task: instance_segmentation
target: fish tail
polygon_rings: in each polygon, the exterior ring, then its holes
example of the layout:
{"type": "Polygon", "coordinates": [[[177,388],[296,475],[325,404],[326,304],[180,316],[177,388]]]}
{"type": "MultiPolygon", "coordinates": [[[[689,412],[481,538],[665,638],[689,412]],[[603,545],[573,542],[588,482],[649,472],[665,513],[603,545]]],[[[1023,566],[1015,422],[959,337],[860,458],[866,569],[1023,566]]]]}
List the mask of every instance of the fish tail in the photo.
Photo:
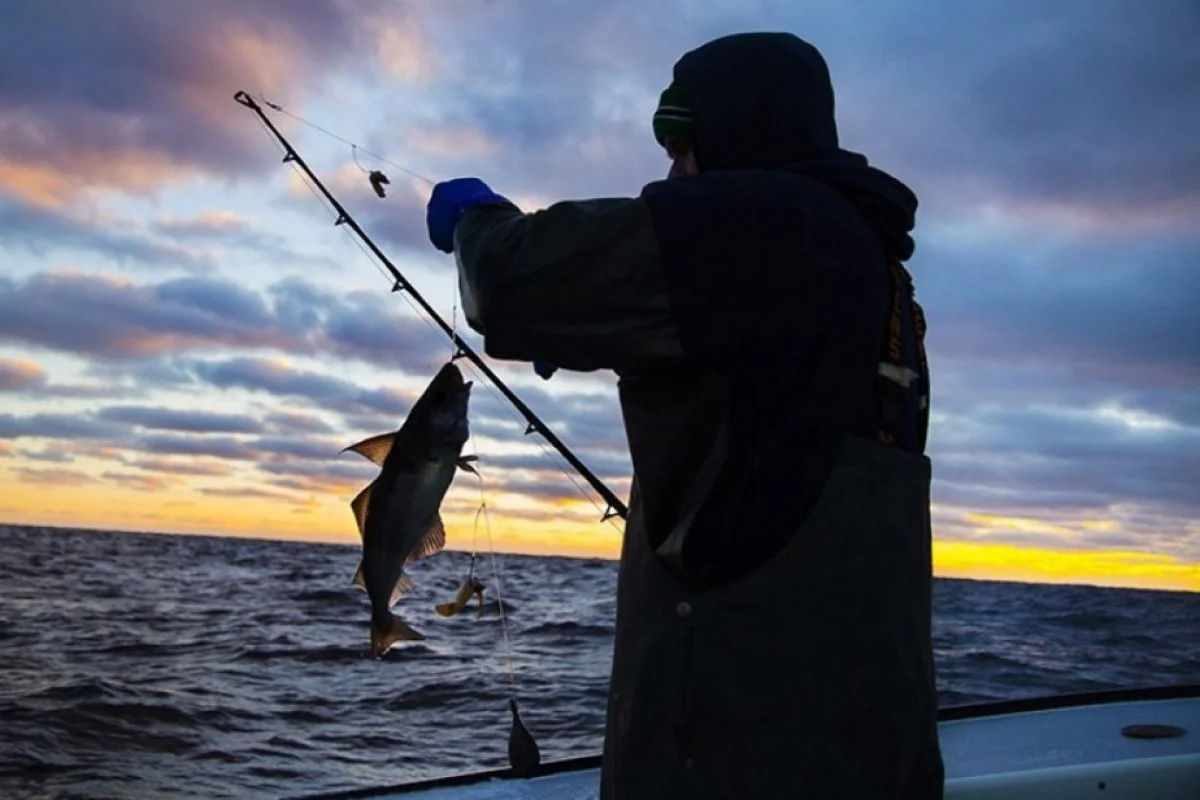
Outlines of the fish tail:
{"type": "Polygon", "coordinates": [[[460,587],[453,601],[446,603],[436,604],[435,609],[440,616],[448,617],[460,613],[475,593],[475,587],[473,582],[469,580],[463,583],[460,587]]]}
{"type": "Polygon", "coordinates": [[[453,616],[461,611],[465,605],[465,602],[458,600],[438,604],[434,607],[438,614],[444,617],[448,617],[453,616]]]}
{"type": "Polygon", "coordinates": [[[389,612],[379,620],[372,618],[371,629],[371,637],[372,651],[376,658],[382,657],[396,643],[402,641],[421,641],[426,638],[398,617],[389,612]]]}

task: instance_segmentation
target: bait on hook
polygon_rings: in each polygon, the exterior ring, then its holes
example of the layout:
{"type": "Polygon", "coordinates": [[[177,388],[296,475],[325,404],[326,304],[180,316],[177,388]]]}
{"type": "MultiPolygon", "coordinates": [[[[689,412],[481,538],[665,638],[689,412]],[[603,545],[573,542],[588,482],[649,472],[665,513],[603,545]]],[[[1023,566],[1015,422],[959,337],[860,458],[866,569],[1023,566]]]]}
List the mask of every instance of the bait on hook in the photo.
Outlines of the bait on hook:
{"type": "Polygon", "coordinates": [[[451,617],[461,612],[470,601],[472,597],[478,597],[478,606],[477,619],[482,617],[483,610],[485,585],[475,577],[468,577],[460,586],[454,600],[450,602],[437,604],[434,608],[438,614],[444,617],[451,617]]]}
{"type": "Polygon", "coordinates": [[[379,198],[386,198],[386,193],[382,185],[391,183],[384,173],[378,170],[372,170],[369,175],[368,178],[372,187],[379,198]]]}

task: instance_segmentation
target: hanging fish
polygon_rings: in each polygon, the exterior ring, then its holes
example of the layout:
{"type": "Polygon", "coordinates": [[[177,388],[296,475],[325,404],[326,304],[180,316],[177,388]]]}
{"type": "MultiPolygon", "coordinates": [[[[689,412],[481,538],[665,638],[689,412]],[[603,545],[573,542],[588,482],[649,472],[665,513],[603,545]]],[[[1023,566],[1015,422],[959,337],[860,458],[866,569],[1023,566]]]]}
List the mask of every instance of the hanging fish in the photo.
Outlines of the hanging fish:
{"type": "Polygon", "coordinates": [[[469,437],[468,404],[472,382],[465,381],[458,367],[451,362],[443,366],[417,401],[398,431],[368,438],[345,449],[356,452],[381,467],[379,475],[350,503],[363,541],[363,556],[353,582],[367,592],[371,602],[371,642],[373,655],[380,658],[398,641],[421,640],[425,637],[390,612],[393,605],[414,587],[404,567],[441,550],[445,544],[445,531],[440,515],[440,505],[458,468],[475,473],[471,456],[461,457],[461,449],[469,437]]]}
{"type": "Polygon", "coordinates": [[[374,170],[369,173],[368,179],[373,189],[380,198],[386,198],[386,193],[382,185],[391,183],[384,173],[378,170],[374,170]]]}
{"type": "Polygon", "coordinates": [[[484,584],[474,577],[468,577],[458,589],[455,599],[451,602],[438,604],[434,607],[438,614],[444,617],[450,617],[462,612],[472,597],[478,597],[478,608],[477,619],[482,617],[484,602],[483,596],[485,589],[484,584]]]}

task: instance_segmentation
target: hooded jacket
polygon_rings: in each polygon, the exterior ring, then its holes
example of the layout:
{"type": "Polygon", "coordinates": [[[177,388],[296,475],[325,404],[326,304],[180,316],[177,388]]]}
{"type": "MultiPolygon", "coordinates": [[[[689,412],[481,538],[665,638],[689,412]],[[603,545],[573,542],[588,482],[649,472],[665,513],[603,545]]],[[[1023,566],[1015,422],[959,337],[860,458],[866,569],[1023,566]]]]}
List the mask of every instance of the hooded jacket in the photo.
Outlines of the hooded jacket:
{"type": "MultiPolygon", "coordinates": [[[[766,559],[785,542],[810,507],[845,435],[868,436],[877,419],[876,366],[893,295],[887,260],[910,257],[916,198],[904,184],[868,163],[864,157],[838,148],[832,88],[824,61],[814,47],[790,34],[754,33],[723,37],[685,55],[675,67],[675,80],[686,89],[695,121],[695,151],[702,175],[648,184],[638,198],[562,202],[530,215],[502,203],[469,211],[458,228],[456,252],[467,320],[485,339],[485,352],[498,359],[541,360],[572,370],[613,369],[629,392],[656,392],[655,377],[686,372],[722,384],[706,394],[729,407],[711,415],[671,448],[666,469],[657,467],[662,442],[654,442],[654,455],[631,452],[652,539],[658,547],[685,518],[689,527],[669,545],[682,575],[697,586],[735,579],[766,559]],[[693,489],[693,513],[679,505],[706,457],[715,474],[707,490],[693,489]],[[713,420],[722,415],[730,427],[728,454],[704,450],[716,434],[713,420]],[[790,236],[790,253],[780,250],[783,230],[790,236]],[[738,530],[739,547],[728,548],[731,530],[738,530]]],[[[924,452],[929,384],[925,375],[906,399],[900,440],[910,452],[924,452]]],[[[905,364],[918,368],[911,316],[905,306],[905,364]]]]}
{"type": "Polygon", "coordinates": [[[745,34],[718,39],[683,56],[674,69],[692,110],[699,175],[648,184],[638,197],[563,202],[528,216],[507,203],[469,210],[455,233],[465,315],[493,358],[547,361],[565,369],[616,371],[634,478],[622,558],[602,797],[609,798],[786,797],[941,797],[942,766],[937,743],[930,621],[929,463],[924,454],[929,387],[901,262],[911,256],[915,197],[903,184],[838,146],[829,73],[816,49],[790,34],[745,34]],[[890,340],[915,380],[881,403],[880,356],[890,340]],[[895,447],[876,442],[886,410],[895,447]]]}

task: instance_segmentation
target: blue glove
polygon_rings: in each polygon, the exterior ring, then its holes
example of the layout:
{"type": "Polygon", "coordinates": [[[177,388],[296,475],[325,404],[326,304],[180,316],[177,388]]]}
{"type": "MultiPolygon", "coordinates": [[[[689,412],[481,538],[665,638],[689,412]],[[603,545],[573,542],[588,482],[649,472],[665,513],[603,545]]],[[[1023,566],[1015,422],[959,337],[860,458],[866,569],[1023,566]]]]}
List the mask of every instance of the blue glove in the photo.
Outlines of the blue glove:
{"type": "Polygon", "coordinates": [[[533,365],[534,371],[545,380],[549,380],[558,368],[545,362],[534,360],[533,365]]]}
{"type": "Polygon", "coordinates": [[[459,178],[439,183],[434,187],[427,209],[427,224],[430,241],[439,250],[446,253],[453,253],[455,228],[466,210],[474,206],[494,202],[510,202],[504,197],[495,193],[479,178],[459,178]]]}

